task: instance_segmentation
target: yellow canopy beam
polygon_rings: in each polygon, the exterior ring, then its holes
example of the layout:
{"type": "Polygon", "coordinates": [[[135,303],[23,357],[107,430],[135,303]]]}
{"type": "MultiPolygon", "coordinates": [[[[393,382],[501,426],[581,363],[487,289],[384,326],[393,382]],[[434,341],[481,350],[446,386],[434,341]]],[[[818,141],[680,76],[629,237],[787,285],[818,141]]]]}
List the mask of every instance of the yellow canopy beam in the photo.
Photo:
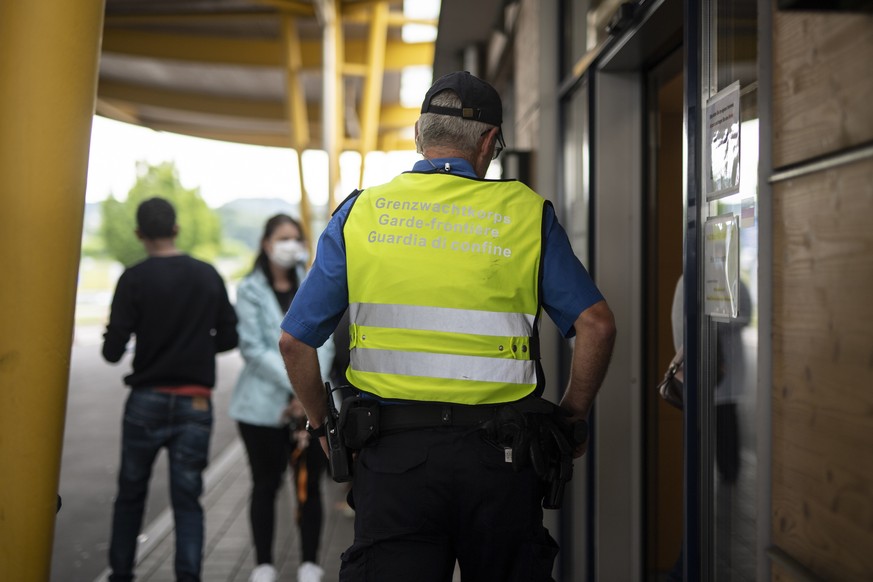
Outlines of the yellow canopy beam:
{"type": "Polygon", "coordinates": [[[314,16],[314,9],[311,4],[293,0],[251,0],[258,4],[272,7],[277,9],[284,14],[306,16],[314,16]]]}
{"type": "Polygon", "coordinates": [[[310,140],[309,121],[301,77],[303,68],[301,42],[298,34],[296,20],[291,17],[284,17],[283,22],[283,37],[286,48],[286,88],[287,110],[288,117],[291,124],[292,146],[296,149],[302,150],[307,147],[310,140]]]}
{"type": "Polygon", "coordinates": [[[309,122],[306,103],[301,80],[302,69],[301,46],[296,20],[291,16],[284,16],[282,22],[283,40],[285,45],[286,65],[285,75],[286,79],[286,85],[287,117],[289,122],[290,144],[296,153],[298,172],[298,186],[301,198],[300,203],[301,222],[306,236],[312,236],[311,221],[311,207],[303,176],[302,152],[308,146],[310,139],[309,122]]]}
{"type": "Polygon", "coordinates": [[[364,84],[364,89],[359,117],[361,121],[361,142],[359,148],[361,160],[358,183],[359,188],[363,187],[363,179],[367,154],[376,147],[379,127],[379,115],[381,102],[387,39],[389,6],[387,2],[379,2],[371,5],[371,13],[367,57],[368,69],[364,84]]]}
{"type": "MultiPolygon", "coordinates": [[[[398,28],[407,25],[421,25],[438,27],[438,19],[415,18],[407,17],[402,12],[389,12],[387,24],[391,28],[398,28]]],[[[344,12],[344,18],[345,22],[360,24],[369,24],[369,14],[365,11],[359,9],[354,12],[344,12]]]]}
{"type": "Polygon", "coordinates": [[[339,0],[314,0],[318,18],[322,27],[323,39],[323,149],[328,153],[328,192],[329,208],[335,208],[339,200],[340,169],[339,158],[345,139],[344,83],[342,66],[344,62],[345,50],[343,30],[339,0]]]}
{"type": "MultiPolygon", "coordinates": [[[[236,65],[284,67],[284,48],[281,40],[207,36],[196,37],[189,35],[153,32],[125,29],[106,29],[102,43],[104,52],[154,59],[168,59],[201,63],[236,65]]],[[[434,52],[434,43],[405,43],[399,40],[389,40],[387,44],[385,66],[386,70],[400,70],[409,66],[428,66],[433,64],[434,52]]],[[[306,69],[323,69],[323,47],[321,41],[301,41],[301,68],[306,69]]],[[[338,61],[354,64],[366,64],[367,44],[365,40],[350,40],[344,43],[344,57],[338,61]]]]}
{"type": "Polygon", "coordinates": [[[400,105],[382,105],[380,116],[380,126],[383,130],[388,129],[407,129],[413,126],[420,116],[420,109],[416,107],[404,107],[400,105]]]}
{"type": "MultiPolygon", "coordinates": [[[[389,40],[386,47],[385,70],[397,71],[410,66],[432,66],[434,62],[435,47],[433,43],[429,42],[413,43],[404,43],[400,41],[395,41],[389,40]]],[[[354,54],[355,45],[351,45],[348,52],[354,54]]],[[[356,54],[363,54],[362,52],[356,54]]]]}
{"type": "MultiPolygon", "coordinates": [[[[257,20],[272,19],[276,18],[276,13],[267,9],[254,8],[235,11],[209,12],[199,12],[164,14],[124,14],[106,15],[104,25],[108,28],[149,25],[168,25],[198,23],[212,23],[226,21],[235,23],[244,20],[257,20]]],[[[313,14],[310,7],[309,15],[313,14]]]]}
{"type": "MultiPolygon", "coordinates": [[[[153,59],[167,59],[205,63],[218,63],[230,65],[283,66],[282,46],[280,40],[264,39],[245,39],[237,37],[195,37],[191,35],[120,29],[105,29],[103,37],[103,53],[116,53],[153,59]]],[[[319,62],[313,62],[311,66],[318,67],[319,62]]],[[[313,50],[318,51],[317,45],[313,50]]]]}
{"type": "MultiPolygon", "coordinates": [[[[211,94],[184,92],[110,81],[100,82],[99,90],[98,113],[107,117],[137,124],[139,117],[137,109],[140,105],[180,110],[189,112],[230,117],[242,117],[270,121],[281,121],[286,119],[286,104],[278,101],[259,101],[228,97],[219,97],[211,94]]],[[[378,116],[380,121],[379,126],[383,129],[411,127],[419,117],[419,109],[396,105],[382,105],[378,116]]],[[[321,103],[310,103],[305,106],[309,128],[321,123],[322,113],[321,103]]],[[[308,138],[301,141],[305,142],[311,141],[316,133],[310,129],[308,138]]]]}
{"type": "Polygon", "coordinates": [[[345,76],[365,77],[369,74],[370,68],[369,63],[356,63],[346,62],[342,64],[342,69],[345,76]]]}
{"type": "Polygon", "coordinates": [[[125,102],[215,115],[270,120],[281,120],[285,118],[285,104],[278,101],[252,100],[232,97],[222,97],[206,94],[178,91],[111,81],[101,81],[98,90],[100,98],[121,106],[118,102],[125,102]]]}
{"type": "MultiPolygon", "coordinates": [[[[275,13],[258,9],[247,11],[163,14],[156,15],[152,14],[112,15],[105,17],[105,25],[109,27],[135,25],[168,24],[199,22],[213,22],[221,20],[238,21],[245,18],[254,19],[264,19],[275,18],[275,13]]],[[[279,8],[281,13],[300,16],[313,16],[315,12],[311,4],[297,3],[293,6],[289,6],[281,0],[252,0],[264,6],[279,8]]],[[[388,24],[392,29],[408,25],[415,25],[438,26],[438,20],[434,19],[406,17],[402,12],[391,11],[388,17],[388,24]]],[[[369,16],[365,4],[359,4],[352,8],[344,8],[343,14],[344,23],[367,24],[369,16]]]]}
{"type": "MultiPolygon", "coordinates": [[[[218,129],[174,123],[158,122],[144,120],[139,124],[157,131],[164,131],[208,139],[251,145],[287,148],[291,138],[287,132],[275,133],[244,131],[236,131],[228,129],[218,129]]],[[[400,136],[401,132],[388,131],[380,134],[375,151],[415,150],[415,145],[412,139],[400,136]]],[[[346,138],[340,146],[338,151],[354,151],[359,149],[359,140],[346,138]]],[[[307,149],[319,149],[326,150],[321,142],[321,138],[313,138],[307,149]]],[[[320,124],[312,127],[314,135],[318,135],[321,130],[320,124]]]]}

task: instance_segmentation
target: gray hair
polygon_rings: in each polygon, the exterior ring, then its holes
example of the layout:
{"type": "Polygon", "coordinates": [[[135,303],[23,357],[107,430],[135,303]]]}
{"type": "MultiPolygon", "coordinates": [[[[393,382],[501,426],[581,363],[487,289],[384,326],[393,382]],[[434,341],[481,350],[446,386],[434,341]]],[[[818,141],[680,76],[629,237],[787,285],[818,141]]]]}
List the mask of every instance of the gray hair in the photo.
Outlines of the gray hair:
{"type": "MultiPolygon", "coordinates": [[[[417,151],[422,154],[424,150],[433,147],[448,147],[475,157],[483,133],[497,126],[473,120],[466,120],[460,117],[431,113],[421,113],[418,123],[418,135],[416,141],[417,151]]],[[[454,91],[446,90],[433,97],[431,101],[431,105],[453,108],[461,108],[462,104],[460,98],[454,91]]]]}

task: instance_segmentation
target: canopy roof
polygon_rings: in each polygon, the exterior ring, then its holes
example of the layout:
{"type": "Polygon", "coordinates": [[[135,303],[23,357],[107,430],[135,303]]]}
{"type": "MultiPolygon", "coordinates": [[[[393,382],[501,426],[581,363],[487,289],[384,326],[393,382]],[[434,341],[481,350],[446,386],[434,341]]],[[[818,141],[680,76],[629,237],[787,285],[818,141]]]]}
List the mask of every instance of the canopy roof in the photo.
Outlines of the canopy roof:
{"type": "Polygon", "coordinates": [[[434,43],[405,43],[401,38],[400,25],[419,22],[402,17],[402,0],[367,2],[344,0],[107,0],[97,107],[99,115],[160,130],[236,142],[287,147],[369,151],[414,148],[408,134],[419,110],[400,105],[400,74],[403,67],[434,65],[434,43]],[[343,120],[327,139],[335,138],[337,143],[326,143],[324,106],[338,112],[330,118],[343,120]]]}
{"type": "MultiPolygon", "coordinates": [[[[361,178],[367,152],[415,149],[412,128],[419,115],[419,106],[407,107],[401,104],[401,72],[408,67],[423,67],[441,74],[462,67],[464,49],[486,38],[503,0],[442,0],[439,21],[404,17],[402,0],[107,0],[97,100],[98,115],[159,130],[231,142],[327,151],[329,162],[328,182],[334,206],[338,201],[339,153],[350,150],[362,153],[361,178]],[[438,52],[434,42],[403,42],[401,30],[406,23],[438,26],[438,52]]],[[[308,207],[301,210],[306,221],[308,207]]]]}

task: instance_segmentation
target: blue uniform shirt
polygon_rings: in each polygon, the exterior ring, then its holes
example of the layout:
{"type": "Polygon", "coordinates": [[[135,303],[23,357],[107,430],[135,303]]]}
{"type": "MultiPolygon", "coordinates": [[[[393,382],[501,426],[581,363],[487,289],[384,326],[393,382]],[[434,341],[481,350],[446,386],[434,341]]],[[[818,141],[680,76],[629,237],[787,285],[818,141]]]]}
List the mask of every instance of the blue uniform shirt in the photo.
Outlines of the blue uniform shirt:
{"type": "MultiPolygon", "coordinates": [[[[347,269],[343,228],[355,198],[354,196],[346,200],[334,214],[318,242],[316,257],[311,270],[298,291],[281,325],[283,330],[312,347],[321,346],[335,329],[348,305],[347,269]]],[[[576,333],[573,324],[583,311],[603,298],[583,265],[575,255],[565,231],[558,222],[551,205],[546,205],[544,214],[546,238],[543,254],[543,278],[541,302],[545,310],[565,337],[571,337],[576,333]]],[[[473,178],[478,178],[469,162],[456,158],[420,160],[414,166],[412,172],[445,172],[473,178]]]]}

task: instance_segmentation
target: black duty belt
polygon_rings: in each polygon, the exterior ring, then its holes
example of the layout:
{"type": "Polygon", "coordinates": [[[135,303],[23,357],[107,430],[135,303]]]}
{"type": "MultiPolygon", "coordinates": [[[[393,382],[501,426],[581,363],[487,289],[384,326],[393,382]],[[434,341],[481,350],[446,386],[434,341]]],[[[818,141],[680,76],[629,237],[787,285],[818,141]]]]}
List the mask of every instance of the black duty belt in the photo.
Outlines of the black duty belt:
{"type": "Polygon", "coordinates": [[[379,427],[381,433],[425,428],[446,427],[470,427],[480,425],[493,419],[499,405],[471,405],[426,403],[386,405],[381,406],[379,412],[379,427]]]}
{"type": "MultiPolygon", "coordinates": [[[[586,442],[588,428],[585,421],[571,421],[568,413],[556,405],[537,397],[528,397],[515,402],[489,405],[472,405],[437,403],[386,404],[355,395],[345,399],[334,429],[330,424],[333,413],[328,417],[328,440],[331,451],[331,473],[336,481],[348,481],[351,477],[351,469],[347,460],[341,463],[334,460],[334,449],[341,450],[343,459],[350,459],[349,450],[360,450],[381,434],[426,428],[449,427],[477,427],[482,429],[486,441],[503,450],[513,469],[519,471],[529,465],[538,477],[547,485],[543,499],[543,507],[552,509],[561,507],[565,486],[572,476],[574,448],[586,442]],[[332,435],[341,435],[341,439],[331,445],[332,435]],[[345,467],[338,478],[335,466],[345,467]]],[[[332,394],[327,384],[328,403],[332,406],[332,394]]]]}

